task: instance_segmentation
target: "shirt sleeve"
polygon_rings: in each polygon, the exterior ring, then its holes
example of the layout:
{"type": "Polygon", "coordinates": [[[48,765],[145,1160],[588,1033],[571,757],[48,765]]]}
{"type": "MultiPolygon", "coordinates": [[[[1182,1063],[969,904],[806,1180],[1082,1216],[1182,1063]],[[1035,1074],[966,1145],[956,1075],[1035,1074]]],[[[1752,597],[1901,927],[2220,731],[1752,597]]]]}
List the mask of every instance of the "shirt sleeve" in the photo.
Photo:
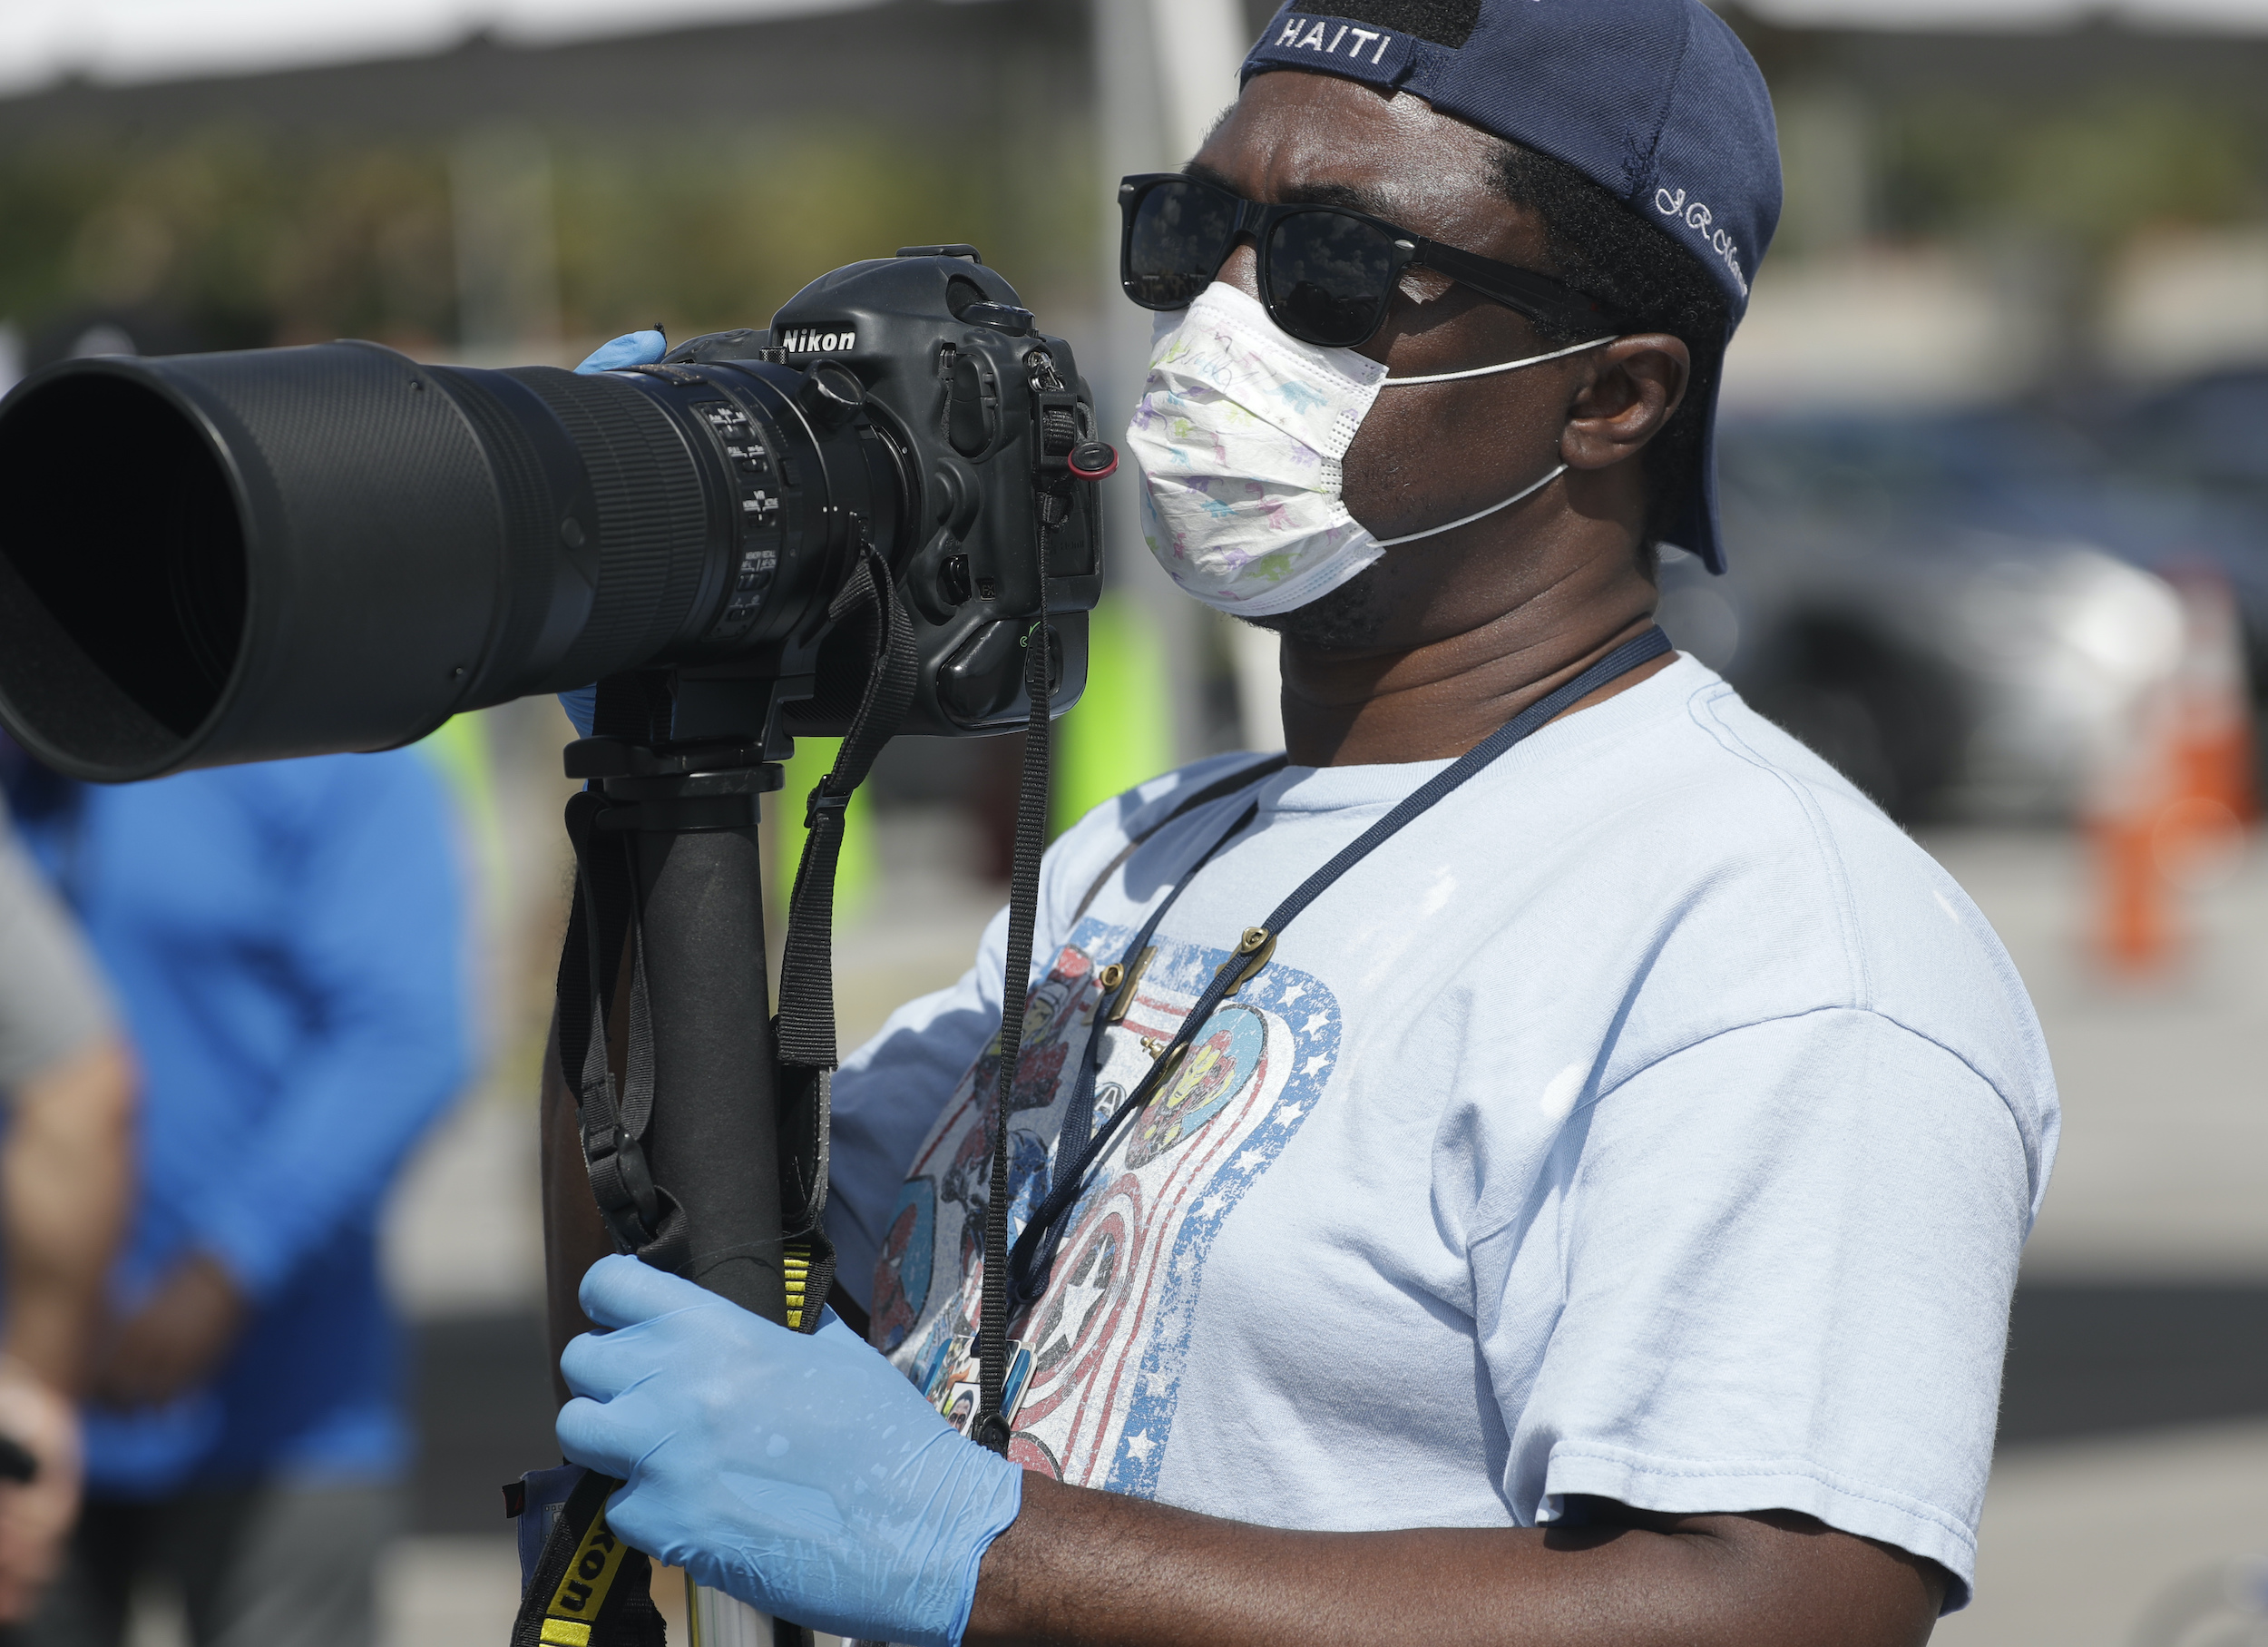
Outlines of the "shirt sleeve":
{"type": "Polygon", "coordinates": [[[31,1076],[76,1052],[112,1028],[115,1014],[93,962],[69,916],[46,886],[0,814],[0,1092],[10,1093],[31,1076]]]}
{"type": "Polygon", "coordinates": [[[301,801],[294,915],[282,936],[292,986],[307,1003],[311,1026],[275,1105],[254,1131],[235,1171],[209,1183],[195,1211],[199,1244],[217,1256],[256,1303],[274,1296],[303,1260],[355,1221],[370,1220],[409,1147],[457,1093],[467,1073],[464,957],[466,937],[454,846],[438,783],[422,756],[402,753],[327,758],[325,781],[301,801]]]}
{"type": "Polygon", "coordinates": [[[1550,1221],[1556,1242],[1501,1232],[1475,1251],[1480,1298],[1503,1300],[1481,1321],[1482,1347],[1512,1432],[1506,1485],[1515,1505],[1541,1522],[1563,1515],[1568,1495],[1589,1495],[1675,1514],[1786,1508],[1935,1561],[1953,1576],[1947,1610],[1965,1604],[1974,1573],[1975,1533],[1991,1455],[2008,1314],[2030,1207],[2026,1157],[2016,1124],[1996,1090],[1949,1050],[1871,1012],[1831,1009],[1725,1033],[1654,1064],[1569,1118],[1546,1189],[1520,1223],[1550,1221]],[[1516,1410],[1506,1397],[1533,1373],[1532,1392],[1516,1410]]]}

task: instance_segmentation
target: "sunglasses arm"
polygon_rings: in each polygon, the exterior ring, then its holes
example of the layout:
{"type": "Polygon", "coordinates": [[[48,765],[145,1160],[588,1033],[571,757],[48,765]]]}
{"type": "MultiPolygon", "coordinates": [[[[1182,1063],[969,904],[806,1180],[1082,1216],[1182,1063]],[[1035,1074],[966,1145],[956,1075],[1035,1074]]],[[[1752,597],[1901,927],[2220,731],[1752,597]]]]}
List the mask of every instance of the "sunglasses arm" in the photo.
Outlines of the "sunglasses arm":
{"type": "Polygon", "coordinates": [[[1555,279],[1427,240],[1402,242],[1413,247],[1408,261],[1435,270],[1538,322],[1580,331],[1618,328],[1620,321],[1612,310],[1555,279]]]}

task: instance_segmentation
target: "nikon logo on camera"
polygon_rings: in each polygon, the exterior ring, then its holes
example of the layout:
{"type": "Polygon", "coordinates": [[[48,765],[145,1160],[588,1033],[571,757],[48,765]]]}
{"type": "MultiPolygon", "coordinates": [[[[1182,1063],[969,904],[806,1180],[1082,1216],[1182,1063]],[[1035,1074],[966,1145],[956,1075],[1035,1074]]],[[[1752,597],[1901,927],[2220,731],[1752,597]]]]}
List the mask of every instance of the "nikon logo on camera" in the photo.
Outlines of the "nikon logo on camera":
{"type": "Polygon", "coordinates": [[[784,328],[779,347],[790,353],[808,353],[829,354],[854,350],[856,346],[856,335],[853,329],[829,329],[823,327],[792,327],[784,328]]]}

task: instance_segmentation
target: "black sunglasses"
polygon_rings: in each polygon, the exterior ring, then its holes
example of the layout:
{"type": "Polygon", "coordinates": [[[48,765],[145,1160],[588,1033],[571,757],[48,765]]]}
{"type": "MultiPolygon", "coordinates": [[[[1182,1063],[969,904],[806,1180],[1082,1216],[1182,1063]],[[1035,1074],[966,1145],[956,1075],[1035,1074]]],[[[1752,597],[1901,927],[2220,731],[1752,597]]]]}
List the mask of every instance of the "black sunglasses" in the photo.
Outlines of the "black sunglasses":
{"type": "Polygon", "coordinates": [[[1246,201],[1217,185],[1179,173],[1129,175],[1120,182],[1122,287],[1133,302],[1155,311],[1184,308],[1212,283],[1240,237],[1249,233],[1256,245],[1260,299],[1275,324],[1293,337],[1321,347],[1353,348],[1370,340],[1383,325],[1403,268],[1423,266],[1541,324],[1597,332],[1617,329],[1617,319],[1606,306],[1553,279],[1432,241],[1360,211],[1318,204],[1266,204],[1246,201]]]}

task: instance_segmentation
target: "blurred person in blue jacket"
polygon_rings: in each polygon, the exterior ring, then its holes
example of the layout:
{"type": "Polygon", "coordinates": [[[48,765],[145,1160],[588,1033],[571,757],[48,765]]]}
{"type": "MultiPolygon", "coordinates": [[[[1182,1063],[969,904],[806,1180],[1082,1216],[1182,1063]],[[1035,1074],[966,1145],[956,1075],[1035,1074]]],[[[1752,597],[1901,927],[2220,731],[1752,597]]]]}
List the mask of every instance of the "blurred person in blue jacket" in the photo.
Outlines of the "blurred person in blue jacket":
{"type": "Polygon", "coordinates": [[[81,936],[24,853],[0,807],[0,1093],[6,1100],[0,1152],[0,1278],[5,1279],[5,1320],[0,1322],[0,1436],[24,1449],[34,1469],[30,1480],[0,1482],[0,1630],[31,1613],[57,1568],[81,1503],[83,1441],[75,1401],[84,1387],[102,1322],[106,1279],[125,1226],[131,1185],[135,1074],[111,997],[81,936]]]}
{"type": "Polygon", "coordinates": [[[458,1090],[467,1066],[460,884],[440,784],[424,758],[404,751],[207,770],[117,789],[66,783],[17,760],[9,784],[24,838],[83,922],[116,992],[145,1070],[138,1206],[110,1288],[113,1322],[93,1371],[86,1425],[87,1498],[66,1568],[24,1637],[36,1647],[118,1643],[135,1580],[163,1575],[180,1585],[198,1647],[356,1647],[373,1639],[374,1563],[394,1526],[410,1438],[401,1405],[399,1338],[380,1285],[376,1239],[381,1201],[408,1150],[458,1090]]]}

